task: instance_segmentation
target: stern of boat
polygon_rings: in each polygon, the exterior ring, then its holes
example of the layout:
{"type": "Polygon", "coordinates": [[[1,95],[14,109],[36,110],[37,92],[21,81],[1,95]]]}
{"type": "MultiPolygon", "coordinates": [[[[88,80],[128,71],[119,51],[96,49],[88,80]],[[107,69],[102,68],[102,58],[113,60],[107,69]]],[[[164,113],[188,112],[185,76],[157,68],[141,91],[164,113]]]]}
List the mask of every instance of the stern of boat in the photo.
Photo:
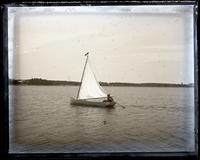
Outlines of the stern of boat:
{"type": "Polygon", "coordinates": [[[105,102],[109,104],[106,105],[106,107],[115,107],[113,106],[117,103],[115,101],[111,102],[105,102]]]}
{"type": "Polygon", "coordinates": [[[70,98],[70,104],[73,105],[75,101],[75,98],[71,97],[70,98]]]}

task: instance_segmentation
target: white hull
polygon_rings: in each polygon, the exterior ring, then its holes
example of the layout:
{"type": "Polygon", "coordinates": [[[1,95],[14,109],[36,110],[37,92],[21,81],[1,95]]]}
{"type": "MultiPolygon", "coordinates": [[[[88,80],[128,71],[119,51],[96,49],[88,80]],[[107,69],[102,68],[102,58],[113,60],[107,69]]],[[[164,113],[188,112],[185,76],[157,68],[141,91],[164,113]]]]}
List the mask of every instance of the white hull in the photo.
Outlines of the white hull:
{"type": "Polygon", "coordinates": [[[112,107],[117,103],[113,101],[114,102],[99,102],[93,101],[81,100],[73,98],[70,99],[70,104],[72,105],[83,106],[87,106],[102,107],[112,107]]]}

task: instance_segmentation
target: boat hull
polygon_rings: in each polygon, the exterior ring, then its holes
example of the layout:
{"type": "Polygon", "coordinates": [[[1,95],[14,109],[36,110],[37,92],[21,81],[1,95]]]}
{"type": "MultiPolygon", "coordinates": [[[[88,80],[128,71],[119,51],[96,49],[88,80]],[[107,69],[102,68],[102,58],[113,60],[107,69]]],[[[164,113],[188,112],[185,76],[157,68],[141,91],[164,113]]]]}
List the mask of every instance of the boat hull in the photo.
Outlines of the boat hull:
{"type": "Polygon", "coordinates": [[[114,102],[97,102],[93,101],[81,100],[73,98],[70,99],[70,103],[71,105],[86,106],[101,107],[115,107],[113,106],[117,103],[113,101],[114,102]]]}

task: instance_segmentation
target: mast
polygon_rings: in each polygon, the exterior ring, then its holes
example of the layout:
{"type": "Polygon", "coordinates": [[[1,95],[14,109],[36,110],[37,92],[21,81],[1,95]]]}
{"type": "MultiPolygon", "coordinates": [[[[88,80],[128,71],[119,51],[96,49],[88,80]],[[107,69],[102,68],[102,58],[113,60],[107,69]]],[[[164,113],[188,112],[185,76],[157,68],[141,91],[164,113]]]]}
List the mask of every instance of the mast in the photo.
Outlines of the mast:
{"type": "Polygon", "coordinates": [[[84,76],[86,65],[88,60],[89,54],[89,52],[88,52],[84,55],[87,56],[84,67],[81,79],[81,81],[77,95],[76,99],[77,98],[78,99],[79,94],[82,82],[84,76]]]}

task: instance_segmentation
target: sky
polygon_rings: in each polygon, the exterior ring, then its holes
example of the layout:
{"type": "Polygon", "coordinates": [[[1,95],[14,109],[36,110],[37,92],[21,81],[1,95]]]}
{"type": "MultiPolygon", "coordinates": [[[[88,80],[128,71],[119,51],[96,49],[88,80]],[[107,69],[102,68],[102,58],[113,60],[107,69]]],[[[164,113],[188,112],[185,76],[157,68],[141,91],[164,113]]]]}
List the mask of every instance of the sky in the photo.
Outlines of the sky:
{"type": "Polygon", "coordinates": [[[180,6],[112,6],[96,7],[92,6],[76,7],[9,7],[8,14],[8,26],[9,30],[8,34],[9,64],[9,78],[19,79],[42,78],[52,80],[59,80],[80,81],[83,68],[86,58],[84,54],[89,51],[90,63],[98,81],[109,82],[153,83],[194,83],[194,65],[193,6],[188,5],[180,6]]]}

